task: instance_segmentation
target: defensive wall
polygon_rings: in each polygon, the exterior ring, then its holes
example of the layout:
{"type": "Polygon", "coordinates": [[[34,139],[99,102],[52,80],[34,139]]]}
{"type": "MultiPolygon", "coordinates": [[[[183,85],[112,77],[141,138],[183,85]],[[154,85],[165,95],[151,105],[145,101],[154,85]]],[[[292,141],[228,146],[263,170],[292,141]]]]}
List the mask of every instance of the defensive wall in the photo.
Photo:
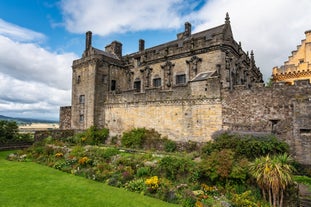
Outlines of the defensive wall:
{"type": "Polygon", "coordinates": [[[311,166],[311,86],[308,80],[302,80],[300,81],[296,81],[292,86],[281,83],[276,83],[271,87],[260,87],[248,89],[244,89],[244,87],[236,87],[233,91],[226,90],[222,91],[222,107],[223,129],[241,133],[272,133],[282,140],[288,143],[291,149],[291,151],[296,160],[303,164],[311,166]]]}

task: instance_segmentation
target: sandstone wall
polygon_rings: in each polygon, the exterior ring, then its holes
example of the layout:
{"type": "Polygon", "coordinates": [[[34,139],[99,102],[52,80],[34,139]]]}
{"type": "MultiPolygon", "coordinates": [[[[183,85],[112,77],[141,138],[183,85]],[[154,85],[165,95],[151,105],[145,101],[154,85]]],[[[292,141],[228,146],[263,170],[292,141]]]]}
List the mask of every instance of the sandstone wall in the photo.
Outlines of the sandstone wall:
{"type": "Polygon", "coordinates": [[[170,139],[177,141],[188,141],[188,140],[200,142],[209,141],[212,134],[216,131],[221,129],[221,124],[222,120],[221,115],[221,104],[219,99],[204,99],[200,100],[173,100],[135,103],[127,104],[110,104],[106,106],[105,111],[106,127],[108,127],[112,136],[122,134],[122,132],[133,129],[135,127],[153,128],[164,136],[166,136],[170,139]]]}

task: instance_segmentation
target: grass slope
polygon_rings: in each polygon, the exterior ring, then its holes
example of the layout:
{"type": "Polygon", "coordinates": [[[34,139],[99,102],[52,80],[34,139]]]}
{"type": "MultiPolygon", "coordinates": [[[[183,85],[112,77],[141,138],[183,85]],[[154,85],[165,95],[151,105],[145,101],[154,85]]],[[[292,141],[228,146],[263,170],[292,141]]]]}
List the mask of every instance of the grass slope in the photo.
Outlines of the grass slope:
{"type": "Polygon", "coordinates": [[[57,170],[31,162],[13,162],[5,160],[6,155],[10,152],[0,152],[0,206],[3,207],[43,207],[50,207],[54,206],[61,207],[86,207],[98,206],[105,207],[147,207],[161,207],[178,206],[155,199],[113,187],[97,182],[80,177],[61,172],[57,170]]]}

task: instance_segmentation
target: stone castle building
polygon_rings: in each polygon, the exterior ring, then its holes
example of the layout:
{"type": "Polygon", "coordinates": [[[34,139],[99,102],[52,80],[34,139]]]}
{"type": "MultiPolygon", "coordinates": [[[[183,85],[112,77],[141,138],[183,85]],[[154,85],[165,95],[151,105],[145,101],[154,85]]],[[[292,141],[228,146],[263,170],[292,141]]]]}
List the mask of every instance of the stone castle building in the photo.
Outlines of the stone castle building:
{"type": "Polygon", "coordinates": [[[309,81],[297,81],[292,87],[279,82],[270,88],[264,87],[261,73],[255,62],[253,52],[249,53],[242,50],[241,45],[234,40],[232,33],[229,17],[227,13],[224,24],[192,35],[190,23],[185,23],[185,31],[178,34],[175,40],[150,48],[145,48],[143,40],[139,40],[138,51],[127,55],[122,55],[122,43],[115,41],[106,46],[104,51],[92,47],[92,33],[87,31],[85,50],[81,58],[73,61],[72,70],[72,106],[61,107],[60,114],[60,129],[86,129],[93,125],[109,128],[111,136],[120,135],[125,131],[139,127],[152,128],[172,140],[204,142],[211,140],[212,135],[217,131],[228,130],[243,133],[275,134],[289,144],[296,159],[305,165],[311,165],[311,100],[311,87],[309,81]]]}
{"type": "Polygon", "coordinates": [[[279,68],[280,67],[274,67],[273,69],[272,80],[275,82],[285,82],[288,84],[293,85],[295,80],[300,80],[307,79],[311,80],[311,32],[310,30],[305,32],[306,38],[300,42],[302,44],[297,46],[297,50],[293,51],[292,50],[292,54],[284,64],[284,65],[279,68]]]}

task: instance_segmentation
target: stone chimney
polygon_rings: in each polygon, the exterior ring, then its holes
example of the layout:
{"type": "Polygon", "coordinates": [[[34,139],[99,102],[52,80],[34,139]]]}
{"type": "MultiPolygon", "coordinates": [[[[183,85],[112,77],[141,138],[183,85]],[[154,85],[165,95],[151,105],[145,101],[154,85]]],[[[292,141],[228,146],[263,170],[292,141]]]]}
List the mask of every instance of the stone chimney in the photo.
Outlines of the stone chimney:
{"type": "Polygon", "coordinates": [[[188,22],[186,22],[185,25],[185,29],[184,36],[186,37],[190,37],[191,35],[191,24],[188,22]]]}
{"type": "Polygon", "coordinates": [[[187,38],[191,36],[191,24],[188,22],[186,22],[185,25],[185,31],[181,33],[178,33],[177,35],[177,39],[183,39],[187,38]]]}
{"type": "Polygon", "coordinates": [[[119,57],[120,58],[122,58],[122,43],[121,43],[117,41],[113,41],[111,44],[106,46],[105,49],[106,52],[113,54],[119,57]]]}
{"type": "Polygon", "coordinates": [[[92,46],[92,33],[93,32],[90,31],[86,32],[86,41],[85,50],[89,50],[92,46]]]}
{"type": "Polygon", "coordinates": [[[145,48],[145,41],[142,39],[140,39],[139,42],[139,52],[143,51],[145,48]]]}

